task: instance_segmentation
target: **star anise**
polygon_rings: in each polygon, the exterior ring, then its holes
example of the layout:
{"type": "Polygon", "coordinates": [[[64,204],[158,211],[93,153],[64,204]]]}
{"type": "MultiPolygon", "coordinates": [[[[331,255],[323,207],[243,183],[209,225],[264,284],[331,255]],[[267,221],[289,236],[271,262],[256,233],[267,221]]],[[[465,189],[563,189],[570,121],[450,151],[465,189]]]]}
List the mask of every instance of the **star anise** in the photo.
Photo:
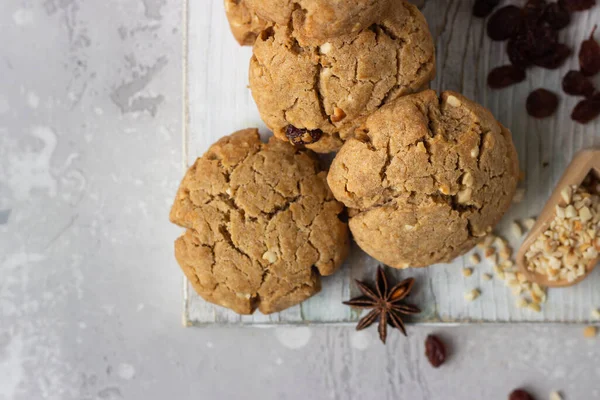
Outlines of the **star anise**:
{"type": "Polygon", "coordinates": [[[381,341],[385,344],[387,335],[387,325],[389,324],[399,330],[407,337],[407,335],[404,323],[402,320],[402,315],[413,315],[422,312],[419,308],[411,304],[405,304],[401,302],[410,294],[415,281],[414,278],[409,278],[402,281],[390,289],[388,289],[388,281],[383,269],[380,265],[377,270],[376,279],[376,290],[372,290],[366,283],[356,280],[356,284],[364,296],[358,297],[345,302],[342,304],[364,309],[372,309],[368,314],[359,321],[356,329],[361,330],[371,326],[378,318],[379,322],[378,330],[381,341]]]}

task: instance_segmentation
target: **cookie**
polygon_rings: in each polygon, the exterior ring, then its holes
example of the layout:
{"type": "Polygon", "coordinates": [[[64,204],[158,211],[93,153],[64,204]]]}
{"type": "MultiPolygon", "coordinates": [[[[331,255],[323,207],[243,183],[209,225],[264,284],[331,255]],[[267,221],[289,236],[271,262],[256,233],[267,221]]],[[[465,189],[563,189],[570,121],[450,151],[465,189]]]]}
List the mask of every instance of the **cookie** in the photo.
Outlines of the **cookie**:
{"type": "Polygon", "coordinates": [[[371,115],[357,133],[357,137],[346,142],[332,163],[328,177],[328,182],[336,198],[349,208],[351,233],[361,248],[373,257],[395,268],[422,267],[437,263],[448,262],[469,250],[493,229],[510,206],[517,185],[519,173],[518,160],[510,132],[496,120],[488,110],[457,93],[444,91],[439,98],[433,90],[422,92],[400,98],[371,115]]]}
{"type": "Polygon", "coordinates": [[[257,37],[261,31],[271,25],[271,23],[261,18],[248,7],[245,0],[224,0],[226,14],[232,34],[238,43],[243,46],[249,46],[253,45],[257,37]]]}
{"type": "Polygon", "coordinates": [[[264,314],[276,312],[300,303],[320,291],[320,276],[334,274],[349,252],[349,234],[347,225],[337,217],[345,208],[334,198],[326,183],[326,172],[322,170],[313,152],[295,148],[290,144],[273,138],[267,143],[262,143],[256,129],[247,129],[223,138],[213,145],[187,172],[178,191],[170,216],[172,222],[185,228],[187,232],[175,242],[175,253],[178,263],[198,294],[208,301],[231,309],[240,314],[250,314],[258,308],[264,314]]]}
{"type": "Polygon", "coordinates": [[[381,18],[389,6],[390,0],[355,0],[351,1],[343,0],[246,0],[248,6],[263,19],[282,26],[290,26],[294,31],[294,35],[302,46],[311,42],[322,43],[331,39],[367,28],[381,18]]]}
{"type": "Polygon", "coordinates": [[[355,129],[363,123],[365,118],[383,105],[401,96],[420,90],[432,80],[435,73],[434,44],[425,19],[416,7],[403,1],[393,3],[385,17],[368,29],[334,39],[317,46],[301,46],[294,37],[294,31],[285,26],[276,26],[263,31],[254,45],[250,68],[250,86],[262,119],[278,138],[302,144],[318,152],[328,152],[338,150],[345,140],[353,136],[355,129]]]}

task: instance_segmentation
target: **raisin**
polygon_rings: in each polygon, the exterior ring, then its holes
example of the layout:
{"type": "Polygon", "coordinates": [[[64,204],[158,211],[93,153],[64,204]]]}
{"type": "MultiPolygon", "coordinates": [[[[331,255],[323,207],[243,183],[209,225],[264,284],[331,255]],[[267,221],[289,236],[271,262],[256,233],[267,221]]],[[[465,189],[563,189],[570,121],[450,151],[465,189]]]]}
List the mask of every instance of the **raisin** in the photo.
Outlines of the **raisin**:
{"type": "Polygon", "coordinates": [[[492,40],[501,41],[507,40],[515,34],[521,25],[522,17],[521,9],[513,5],[509,5],[501,8],[492,15],[488,21],[487,30],[488,35],[492,40]]]}
{"type": "Polygon", "coordinates": [[[521,389],[515,389],[509,396],[509,400],[534,400],[532,396],[527,392],[521,389]]]}
{"type": "Polygon", "coordinates": [[[434,368],[440,367],[446,360],[446,349],[444,343],[436,336],[432,335],[428,335],[425,342],[425,353],[429,361],[434,368]]]}
{"type": "Polygon", "coordinates": [[[500,0],[476,0],[476,1],[473,7],[473,15],[477,17],[483,18],[488,16],[500,2],[500,0]]]}
{"type": "Polygon", "coordinates": [[[320,129],[310,130],[301,128],[297,128],[292,125],[288,125],[286,129],[286,135],[290,142],[295,145],[301,145],[310,144],[318,141],[321,137],[323,133],[320,129]]]}
{"type": "Polygon", "coordinates": [[[546,0],[528,0],[523,8],[523,16],[527,24],[537,24],[543,17],[544,11],[547,6],[546,0]]]}
{"type": "Polygon", "coordinates": [[[579,55],[580,68],[582,73],[587,76],[592,76],[597,74],[600,70],[600,46],[594,38],[594,34],[596,30],[597,26],[595,25],[589,38],[582,43],[579,55]]]}
{"type": "Polygon", "coordinates": [[[571,115],[572,119],[582,124],[586,124],[596,118],[600,115],[600,94],[598,93],[591,97],[592,98],[585,99],[579,102],[574,109],[571,115]]]}
{"type": "Polygon", "coordinates": [[[506,66],[496,67],[490,72],[488,76],[488,84],[490,88],[494,89],[498,89],[507,87],[520,82],[524,81],[526,77],[525,71],[523,69],[516,67],[512,65],[504,65],[506,66]]]}
{"type": "Polygon", "coordinates": [[[591,97],[595,90],[593,83],[584,75],[579,71],[572,70],[567,73],[563,79],[562,83],[562,87],[565,93],[576,96],[580,96],[591,97]]]}
{"type": "Polygon", "coordinates": [[[555,30],[559,30],[563,29],[569,25],[571,20],[571,16],[569,11],[564,1],[565,0],[559,0],[558,2],[552,3],[548,5],[544,11],[544,20],[551,28],[555,30]]]}
{"type": "Polygon", "coordinates": [[[526,50],[522,42],[518,39],[513,37],[508,41],[507,48],[507,53],[511,64],[522,69],[529,67],[532,63],[526,50]]]}
{"type": "Polygon", "coordinates": [[[554,114],[558,106],[559,99],[556,94],[545,89],[541,88],[530,93],[526,102],[526,108],[529,115],[539,119],[546,118],[554,114]]]}
{"type": "Polygon", "coordinates": [[[596,0],[565,0],[567,7],[570,11],[583,11],[591,8],[596,5],[596,0]]]}
{"type": "Polygon", "coordinates": [[[534,60],[534,64],[540,67],[548,69],[556,69],[563,65],[566,60],[572,53],[571,49],[567,46],[561,43],[558,43],[555,48],[554,51],[550,52],[545,55],[538,57],[534,60]]]}
{"type": "Polygon", "coordinates": [[[553,51],[558,43],[558,32],[552,29],[548,26],[544,24],[541,24],[534,27],[529,27],[523,39],[526,41],[529,53],[533,58],[541,56],[553,51]]]}

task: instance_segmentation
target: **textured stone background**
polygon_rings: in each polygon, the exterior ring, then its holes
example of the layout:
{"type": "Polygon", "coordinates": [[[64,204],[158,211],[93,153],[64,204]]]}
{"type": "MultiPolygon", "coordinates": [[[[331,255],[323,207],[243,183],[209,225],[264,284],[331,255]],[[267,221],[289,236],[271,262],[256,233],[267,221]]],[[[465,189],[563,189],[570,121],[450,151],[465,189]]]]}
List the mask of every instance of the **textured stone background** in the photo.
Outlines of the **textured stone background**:
{"type": "Polygon", "coordinates": [[[267,399],[503,399],[515,386],[525,386],[545,400],[551,390],[561,390],[567,399],[600,399],[600,341],[583,339],[581,326],[529,326],[411,327],[409,340],[392,333],[388,347],[378,344],[374,330],[358,333],[351,328],[187,329],[181,327],[181,276],[172,256],[172,242],[179,230],[167,224],[167,213],[181,174],[181,0],[2,0],[0,26],[0,399],[228,399],[232,398],[267,399]],[[445,367],[434,371],[422,356],[424,336],[435,330],[451,344],[452,356],[445,367]]]}

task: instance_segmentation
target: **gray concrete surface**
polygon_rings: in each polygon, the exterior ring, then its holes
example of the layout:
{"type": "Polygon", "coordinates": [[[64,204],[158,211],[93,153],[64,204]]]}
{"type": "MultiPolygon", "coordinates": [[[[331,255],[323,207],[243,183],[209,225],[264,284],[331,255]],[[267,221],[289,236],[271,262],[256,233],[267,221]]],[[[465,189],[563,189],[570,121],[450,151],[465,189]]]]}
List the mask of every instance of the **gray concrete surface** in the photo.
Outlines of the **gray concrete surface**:
{"type": "Polygon", "coordinates": [[[455,328],[411,327],[408,340],[393,333],[386,348],[377,342],[374,330],[358,333],[351,328],[189,329],[181,327],[181,275],[172,256],[172,241],[179,231],[167,223],[167,212],[181,174],[181,6],[179,0],[3,0],[0,15],[0,399],[146,399],[504,399],[515,386],[528,387],[542,400],[553,390],[561,390],[567,400],[600,398],[600,341],[583,339],[581,326],[475,326],[455,328]],[[452,345],[449,363],[436,371],[423,358],[423,339],[431,330],[439,333],[452,345]]]}

